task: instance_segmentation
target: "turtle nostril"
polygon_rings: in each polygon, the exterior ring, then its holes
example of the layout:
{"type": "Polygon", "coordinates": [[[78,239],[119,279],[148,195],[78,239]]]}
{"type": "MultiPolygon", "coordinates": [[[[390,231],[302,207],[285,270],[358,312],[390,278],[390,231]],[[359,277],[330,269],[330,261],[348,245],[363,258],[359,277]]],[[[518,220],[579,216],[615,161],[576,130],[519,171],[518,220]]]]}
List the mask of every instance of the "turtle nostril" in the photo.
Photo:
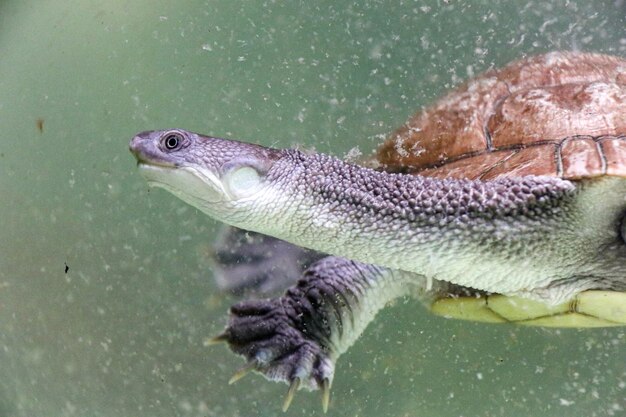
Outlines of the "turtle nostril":
{"type": "Polygon", "coordinates": [[[137,136],[134,136],[129,145],[129,148],[132,153],[136,155],[140,146],[141,138],[137,136]]]}

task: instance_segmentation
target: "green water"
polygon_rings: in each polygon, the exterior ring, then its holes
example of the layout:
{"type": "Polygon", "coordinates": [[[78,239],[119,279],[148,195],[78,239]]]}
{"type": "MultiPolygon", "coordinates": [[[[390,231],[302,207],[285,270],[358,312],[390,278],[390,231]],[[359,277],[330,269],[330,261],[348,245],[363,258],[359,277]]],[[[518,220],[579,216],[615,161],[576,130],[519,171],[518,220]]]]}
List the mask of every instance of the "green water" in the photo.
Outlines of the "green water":
{"type": "MultiPolygon", "coordinates": [[[[625,1],[533,2],[417,1],[265,1],[111,1],[61,0],[44,2],[3,0],[0,4],[0,382],[0,416],[278,416],[286,387],[252,375],[229,387],[228,378],[243,362],[223,347],[205,348],[202,339],[223,329],[227,307],[235,301],[216,292],[206,255],[217,224],[163,191],[149,191],[126,147],[136,131],[174,126],[276,146],[299,145],[342,156],[355,146],[366,153],[408,115],[469,75],[521,56],[556,49],[582,49],[626,55],[625,1]]],[[[621,416],[626,414],[626,339],[624,329],[554,331],[449,321],[431,316],[412,300],[402,300],[382,313],[353,348],[338,363],[329,416],[621,416]]],[[[322,415],[318,393],[298,393],[287,416],[322,415]]]]}

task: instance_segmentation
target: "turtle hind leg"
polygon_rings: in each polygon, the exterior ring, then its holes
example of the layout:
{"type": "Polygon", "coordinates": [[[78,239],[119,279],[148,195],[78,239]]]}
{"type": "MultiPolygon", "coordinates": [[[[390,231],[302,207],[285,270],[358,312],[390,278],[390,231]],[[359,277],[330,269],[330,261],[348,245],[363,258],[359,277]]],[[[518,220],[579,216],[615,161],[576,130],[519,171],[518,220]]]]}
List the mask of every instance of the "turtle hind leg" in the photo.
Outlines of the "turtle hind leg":
{"type": "Polygon", "coordinates": [[[277,294],[296,282],[306,268],[325,255],[311,250],[302,248],[272,237],[228,226],[223,228],[213,246],[213,270],[216,283],[220,290],[239,296],[246,295],[264,295],[277,294]]]}

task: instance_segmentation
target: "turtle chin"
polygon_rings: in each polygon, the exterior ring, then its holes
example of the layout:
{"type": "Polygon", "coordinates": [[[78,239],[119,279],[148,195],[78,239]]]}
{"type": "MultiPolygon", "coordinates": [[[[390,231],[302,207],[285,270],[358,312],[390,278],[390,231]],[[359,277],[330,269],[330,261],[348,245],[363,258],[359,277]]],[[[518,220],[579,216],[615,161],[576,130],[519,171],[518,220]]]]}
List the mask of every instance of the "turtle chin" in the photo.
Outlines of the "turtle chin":
{"type": "Polygon", "coordinates": [[[162,188],[170,192],[186,202],[204,211],[208,207],[222,203],[229,200],[227,193],[218,177],[211,172],[206,170],[193,167],[184,167],[166,166],[143,163],[139,163],[138,167],[141,174],[146,180],[151,187],[157,187],[162,188]]]}

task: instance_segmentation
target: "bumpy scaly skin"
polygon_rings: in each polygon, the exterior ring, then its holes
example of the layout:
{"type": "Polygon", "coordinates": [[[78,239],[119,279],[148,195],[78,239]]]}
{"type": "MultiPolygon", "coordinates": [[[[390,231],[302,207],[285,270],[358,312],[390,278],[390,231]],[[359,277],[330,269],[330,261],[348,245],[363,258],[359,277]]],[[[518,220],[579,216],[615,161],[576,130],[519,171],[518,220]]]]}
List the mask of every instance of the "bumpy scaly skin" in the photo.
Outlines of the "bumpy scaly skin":
{"type": "Polygon", "coordinates": [[[556,250],[552,234],[573,221],[570,205],[575,194],[575,187],[571,182],[551,177],[534,177],[503,179],[491,182],[460,180],[442,180],[398,174],[382,173],[347,164],[325,155],[306,155],[296,151],[285,151],[285,156],[276,162],[268,174],[268,181],[276,191],[271,194],[289,194],[289,199],[278,206],[279,212],[264,213],[262,217],[280,221],[285,218],[290,224],[270,225],[279,228],[276,236],[300,245],[362,261],[417,273],[495,292],[510,293],[549,284],[555,277],[559,268],[546,270],[544,265],[534,267],[537,274],[531,277],[527,266],[517,270],[525,275],[516,280],[501,276],[485,277],[485,271],[493,272],[493,266],[506,260],[511,269],[515,269],[515,262],[526,262],[528,255],[540,249],[547,255],[556,250]],[[467,270],[467,264],[472,264],[475,271],[467,270]]]}
{"type": "MultiPolygon", "coordinates": [[[[489,182],[449,179],[444,180],[408,175],[383,173],[348,164],[324,155],[307,155],[291,150],[275,163],[266,178],[273,188],[272,194],[289,196],[258,219],[268,218],[279,222],[268,227],[275,236],[303,246],[361,261],[412,272],[491,292],[535,296],[553,302],[562,301],[576,292],[586,289],[584,277],[588,277],[589,287],[624,288],[623,260],[626,253],[615,223],[623,216],[626,181],[614,177],[576,187],[572,182],[552,177],[505,178],[489,182]],[[587,212],[586,201],[602,197],[603,205],[587,212]],[[560,287],[559,291],[539,292],[557,281],[560,287]],[[608,246],[604,251],[588,250],[608,246]]],[[[258,232],[265,231],[261,224],[258,232]]]]}

